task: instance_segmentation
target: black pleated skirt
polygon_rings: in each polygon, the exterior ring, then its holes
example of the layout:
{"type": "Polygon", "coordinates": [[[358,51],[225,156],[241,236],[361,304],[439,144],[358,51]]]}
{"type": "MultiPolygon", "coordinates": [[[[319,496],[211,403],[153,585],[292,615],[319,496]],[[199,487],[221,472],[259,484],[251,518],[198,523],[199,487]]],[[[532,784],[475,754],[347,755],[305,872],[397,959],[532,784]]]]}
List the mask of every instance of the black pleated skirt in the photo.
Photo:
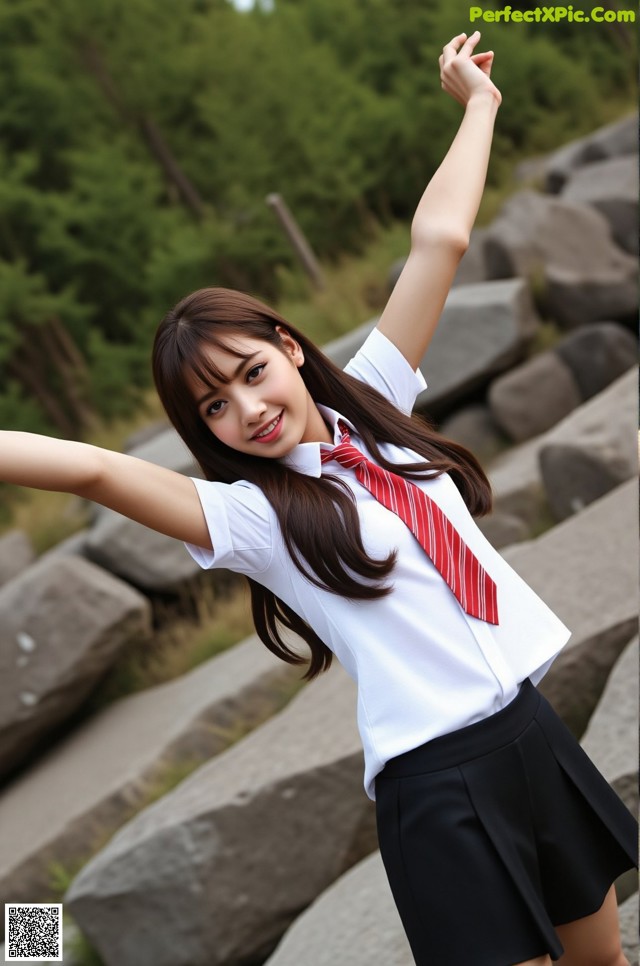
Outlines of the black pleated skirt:
{"type": "Polygon", "coordinates": [[[616,877],[637,865],[638,825],[627,809],[550,706],[528,680],[510,705],[484,720],[434,740],[391,760],[376,778],[376,808],[380,849],[390,884],[417,966],[509,966],[547,953],[555,960],[564,952],[554,927],[597,912],[616,877]]]}

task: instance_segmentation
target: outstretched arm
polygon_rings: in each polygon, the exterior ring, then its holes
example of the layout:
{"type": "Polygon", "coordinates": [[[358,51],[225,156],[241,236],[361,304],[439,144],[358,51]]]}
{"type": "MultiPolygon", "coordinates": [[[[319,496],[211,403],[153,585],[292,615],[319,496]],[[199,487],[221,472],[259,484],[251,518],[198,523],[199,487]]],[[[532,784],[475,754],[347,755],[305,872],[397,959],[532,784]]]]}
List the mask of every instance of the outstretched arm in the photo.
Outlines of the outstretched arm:
{"type": "Polygon", "coordinates": [[[412,222],[410,254],[378,323],[379,330],[396,345],[414,368],[418,366],[433,336],[460,260],[466,249],[480,203],[486,178],[495,117],[501,101],[501,94],[490,79],[493,52],[471,53],[481,36],[477,32],[467,39],[465,34],[458,35],[444,47],[439,61],[442,88],[464,106],[465,112],[459,129],[443,161],[431,179],[419,203],[412,222]]]}
{"type": "Polygon", "coordinates": [[[82,443],[22,432],[2,431],[0,435],[0,481],[39,489],[59,491],[78,495],[113,509],[142,524],[164,534],[212,550],[209,533],[196,489],[192,481],[184,475],[135,457],[82,443]]]}

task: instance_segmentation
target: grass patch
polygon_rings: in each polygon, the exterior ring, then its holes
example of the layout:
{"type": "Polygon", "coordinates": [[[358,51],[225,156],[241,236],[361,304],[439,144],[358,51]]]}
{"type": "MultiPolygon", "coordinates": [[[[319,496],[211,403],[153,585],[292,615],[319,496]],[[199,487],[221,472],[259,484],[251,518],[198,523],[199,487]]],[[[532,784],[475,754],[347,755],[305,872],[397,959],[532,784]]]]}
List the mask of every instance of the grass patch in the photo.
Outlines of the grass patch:
{"type": "Polygon", "coordinates": [[[248,590],[244,582],[236,582],[219,592],[208,575],[208,582],[198,582],[196,591],[196,614],[170,619],[148,639],[127,647],[83,707],[83,716],[95,714],[101,709],[126,696],[175,679],[215,656],[254,632],[248,590]]]}
{"type": "Polygon", "coordinates": [[[379,226],[374,228],[365,252],[359,255],[345,255],[334,264],[324,264],[325,288],[316,291],[301,269],[282,269],[278,275],[283,293],[277,303],[277,311],[315,342],[321,345],[346,333],[382,311],[388,298],[388,273],[394,261],[409,254],[410,233],[408,224],[396,222],[386,228],[379,226]]]}

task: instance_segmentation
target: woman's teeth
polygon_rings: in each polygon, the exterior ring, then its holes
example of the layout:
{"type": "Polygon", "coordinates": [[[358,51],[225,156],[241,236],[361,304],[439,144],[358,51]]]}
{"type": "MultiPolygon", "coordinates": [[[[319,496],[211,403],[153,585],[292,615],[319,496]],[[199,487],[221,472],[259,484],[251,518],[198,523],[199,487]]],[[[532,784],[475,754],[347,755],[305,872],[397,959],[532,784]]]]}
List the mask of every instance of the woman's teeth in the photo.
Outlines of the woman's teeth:
{"type": "Polygon", "coordinates": [[[274,429],[280,419],[280,415],[272,421],[267,428],[255,436],[254,438],[259,438],[267,435],[274,429]]]}

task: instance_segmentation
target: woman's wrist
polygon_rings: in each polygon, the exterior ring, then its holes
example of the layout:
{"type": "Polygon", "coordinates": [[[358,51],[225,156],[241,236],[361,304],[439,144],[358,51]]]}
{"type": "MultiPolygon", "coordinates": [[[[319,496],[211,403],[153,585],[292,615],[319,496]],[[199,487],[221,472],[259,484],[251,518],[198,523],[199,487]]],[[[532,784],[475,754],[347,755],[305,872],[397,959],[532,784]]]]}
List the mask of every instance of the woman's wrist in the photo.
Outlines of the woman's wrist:
{"type": "Polygon", "coordinates": [[[486,109],[488,107],[497,110],[501,103],[502,97],[498,89],[494,88],[486,88],[475,92],[470,96],[465,109],[478,107],[486,109]]]}

